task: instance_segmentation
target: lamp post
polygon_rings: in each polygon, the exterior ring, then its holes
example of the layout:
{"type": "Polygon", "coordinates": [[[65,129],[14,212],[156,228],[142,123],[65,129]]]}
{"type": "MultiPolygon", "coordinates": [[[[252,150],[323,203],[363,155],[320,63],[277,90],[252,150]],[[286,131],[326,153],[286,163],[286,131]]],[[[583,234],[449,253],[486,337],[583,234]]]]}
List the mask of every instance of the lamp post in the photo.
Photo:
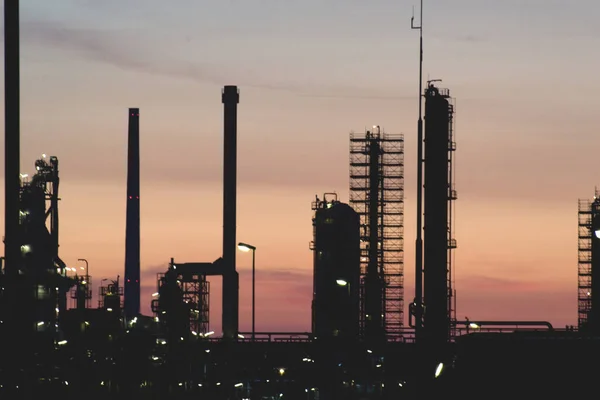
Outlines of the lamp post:
{"type": "Polygon", "coordinates": [[[256,247],[246,243],[240,242],[238,245],[238,249],[245,252],[252,251],[252,306],[251,304],[252,310],[252,341],[255,342],[255,257],[256,247]]]}

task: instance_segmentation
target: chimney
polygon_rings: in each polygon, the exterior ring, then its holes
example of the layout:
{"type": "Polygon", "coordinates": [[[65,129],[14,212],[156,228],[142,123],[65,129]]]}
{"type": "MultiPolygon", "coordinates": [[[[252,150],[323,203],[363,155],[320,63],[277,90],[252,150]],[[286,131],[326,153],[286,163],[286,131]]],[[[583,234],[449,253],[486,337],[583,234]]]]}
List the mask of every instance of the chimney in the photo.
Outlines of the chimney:
{"type": "Polygon", "coordinates": [[[139,129],[139,108],[130,108],[129,110],[127,174],[126,232],[125,245],[125,272],[124,295],[124,308],[126,320],[136,317],[140,312],[140,201],[139,197],[140,191],[140,152],[139,129]]]}
{"type": "Polygon", "coordinates": [[[19,274],[20,251],[19,230],[20,187],[21,183],[20,172],[20,49],[19,26],[19,2],[4,0],[4,33],[5,95],[5,236],[4,240],[5,246],[5,260],[4,267],[6,275],[15,276],[19,274]]]}
{"type": "Polygon", "coordinates": [[[239,312],[239,276],[236,270],[236,216],[237,170],[237,106],[239,102],[239,92],[237,86],[225,86],[222,92],[222,102],[224,106],[224,132],[223,207],[223,287],[223,306],[222,321],[223,337],[236,340],[238,334],[239,312]]]}

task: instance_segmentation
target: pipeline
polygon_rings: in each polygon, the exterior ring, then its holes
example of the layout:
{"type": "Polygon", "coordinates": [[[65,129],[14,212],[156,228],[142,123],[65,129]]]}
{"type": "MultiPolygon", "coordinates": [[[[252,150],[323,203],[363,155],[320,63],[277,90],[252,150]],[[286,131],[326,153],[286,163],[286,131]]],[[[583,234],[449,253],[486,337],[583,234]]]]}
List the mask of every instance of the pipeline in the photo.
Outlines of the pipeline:
{"type": "Polygon", "coordinates": [[[478,328],[486,325],[489,326],[524,326],[535,327],[544,326],[550,331],[554,330],[553,326],[550,322],[546,321],[471,321],[468,320],[464,321],[453,321],[452,324],[455,325],[464,325],[468,327],[474,327],[474,326],[478,328]]]}

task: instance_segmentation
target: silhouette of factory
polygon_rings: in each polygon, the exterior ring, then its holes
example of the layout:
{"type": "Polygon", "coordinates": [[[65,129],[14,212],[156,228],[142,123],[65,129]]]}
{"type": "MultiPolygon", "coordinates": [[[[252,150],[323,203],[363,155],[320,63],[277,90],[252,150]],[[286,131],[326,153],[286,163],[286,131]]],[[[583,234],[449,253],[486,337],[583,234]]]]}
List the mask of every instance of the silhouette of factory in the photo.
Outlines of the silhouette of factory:
{"type": "Polygon", "coordinates": [[[19,2],[5,0],[5,251],[0,278],[0,397],[25,398],[48,394],[78,398],[336,399],[433,398],[473,393],[518,398],[553,395],[559,390],[586,393],[595,387],[587,364],[598,355],[593,344],[600,333],[600,300],[592,295],[600,282],[600,239],[600,196],[579,202],[578,328],[556,329],[546,321],[457,321],[452,256],[457,246],[454,234],[454,203],[457,198],[454,175],[454,107],[450,91],[431,81],[419,92],[419,103],[424,105],[424,115],[419,117],[419,190],[417,251],[416,297],[404,303],[404,136],[386,133],[380,126],[350,136],[350,192],[348,205],[340,201],[336,193],[318,194],[312,204],[313,297],[311,333],[255,332],[253,277],[252,332],[239,331],[239,277],[236,267],[236,250],[255,251],[254,246],[236,241],[237,180],[237,109],[241,96],[237,86],[225,86],[220,94],[224,109],[223,214],[223,252],[212,261],[192,262],[171,259],[167,270],[157,276],[151,316],[140,315],[140,108],[128,108],[128,149],[126,203],[125,266],[123,276],[97,283],[98,306],[92,306],[93,282],[85,259],[80,269],[65,264],[59,257],[59,158],[45,155],[34,162],[35,172],[31,177],[20,173],[19,2]],[[222,336],[209,330],[210,276],[222,276],[222,336]]]}

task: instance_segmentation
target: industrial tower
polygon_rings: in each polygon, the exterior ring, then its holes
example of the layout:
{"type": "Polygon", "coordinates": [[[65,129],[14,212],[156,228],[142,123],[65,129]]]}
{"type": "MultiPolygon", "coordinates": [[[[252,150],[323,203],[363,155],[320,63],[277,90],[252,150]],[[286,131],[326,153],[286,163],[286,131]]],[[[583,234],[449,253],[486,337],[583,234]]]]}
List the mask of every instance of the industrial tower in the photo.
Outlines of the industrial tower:
{"type": "Polygon", "coordinates": [[[19,190],[19,228],[16,233],[20,244],[20,256],[12,266],[18,266],[16,275],[12,275],[10,270],[5,267],[2,277],[2,287],[16,292],[0,291],[0,301],[1,317],[5,324],[19,339],[24,340],[37,333],[49,339],[56,339],[59,335],[58,323],[62,314],[67,308],[67,292],[75,283],[74,279],[67,277],[67,267],[58,255],[59,249],[58,189],[59,185],[58,157],[43,155],[41,159],[35,161],[36,173],[30,177],[26,174],[21,174],[21,184],[19,190]]]}
{"type": "Polygon", "coordinates": [[[315,213],[313,219],[313,229],[314,239],[310,247],[314,254],[312,320],[312,332],[315,337],[321,339],[344,339],[348,341],[359,339],[360,312],[359,308],[360,280],[360,217],[350,206],[338,201],[336,193],[325,193],[322,200],[317,197],[312,204],[312,209],[315,213]]]}
{"type": "Polygon", "coordinates": [[[580,199],[578,209],[578,326],[580,331],[589,332],[596,335],[600,333],[600,303],[600,296],[594,296],[600,291],[600,196],[597,190],[592,201],[580,199]]]}
{"type": "Polygon", "coordinates": [[[403,324],[404,280],[403,253],[404,177],[404,139],[402,135],[389,135],[381,132],[380,126],[375,126],[373,131],[368,131],[363,135],[350,134],[350,204],[360,216],[361,233],[361,334],[368,339],[397,338],[401,336],[403,324]]]}
{"type": "Polygon", "coordinates": [[[453,204],[457,197],[453,180],[453,156],[456,146],[453,136],[454,107],[448,89],[438,89],[431,81],[425,91],[424,177],[424,302],[425,308],[423,329],[428,342],[442,345],[450,340],[452,323],[455,319],[453,303],[454,295],[452,285],[452,253],[456,246],[456,241],[453,237],[453,204]]]}
{"type": "Polygon", "coordinates": [[[223,270],[222,274],[223,278],[222,299],[223,308],[222,315],[223,336],[229,339],[237,340],[239,321],[239,275],[236,269],[236,258],[237,244],[236,240],[237,196],[237,109],[240,97],[238,87],[233,85],[226,85],[222,91],[222,102],[224,106],[224,137],[223,182],[223,243],[222,252],[223,270]]]}
{"type": "Polygon", "coordinates": [[[134,318],[140,314],[140,197],[140,149],[139,126],[139,108],[130,108],[128,114],[129,121],[128,126],[127,192],[126,223],[125,266],[124,299],[124,308],[125,316],[127,320],[134,318]]]}

